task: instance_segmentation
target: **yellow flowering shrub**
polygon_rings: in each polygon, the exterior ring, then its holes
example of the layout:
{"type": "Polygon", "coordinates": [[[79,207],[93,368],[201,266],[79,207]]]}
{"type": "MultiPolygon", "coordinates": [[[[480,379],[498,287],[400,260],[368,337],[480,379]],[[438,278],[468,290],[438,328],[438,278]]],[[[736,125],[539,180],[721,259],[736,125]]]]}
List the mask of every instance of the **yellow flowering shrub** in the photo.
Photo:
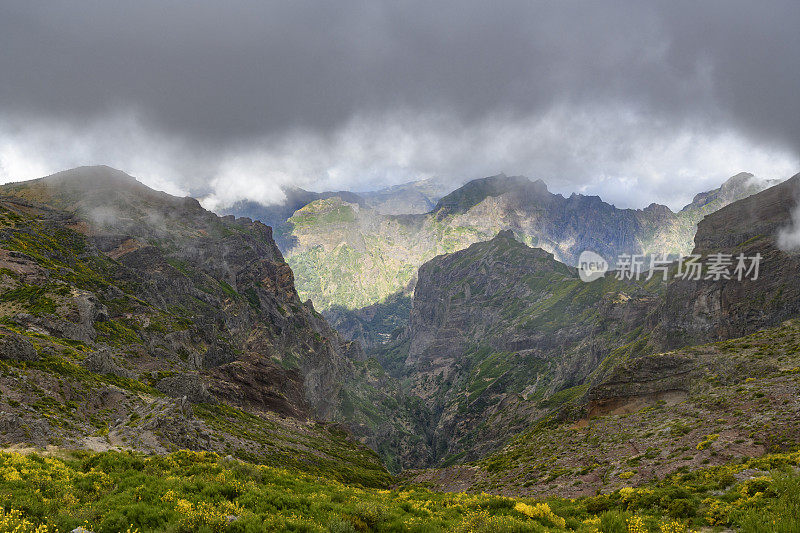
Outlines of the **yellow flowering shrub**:
{"type": "Polygon", "coordinates": [[[34,526],[31,522],[24,518],[21,512],[13,509],[7,512],[0,507],[0,533],[49,533],[47,525],[34,526]]]}
{"type": "Polygon", "coordinates": [[[18,470],[12,466],[5,466],[0,469],[0,476],[4,480],[8,482],[22,481],[22,478],[18,470]]]}
{"type": "Polygon", "coordinates": [[[648,530],[646,526],[642,517],[635,515],[629,518],[626,521],[628,533],[648,533],[648,530]]]}
{"type": "Polygon", "coordinates": [[[227,501],[220,504],[214,504],[207,502],[192,503],[184,499],[178,499],[175,503],[175,509],[182,517],[182,525],[191,530],[196,530],[205,525],[213,531],[222,531],[224,527],[229,521],[228,517],[233,516],[238,517],[242,511],[238,505],[227,501]]]}
{"type": "Polygon", "coordinates": [[[597,516],[585,519],[582,523],[585,527],[580,531],[586,531],[586,533],[600,533],[601,519],[597,516]]]}
{"type": "Polygon", "coordinates": [[[565,520],[552,512],[550,506],[546,503],[538,503],[531,505],[521,502],[517,502],[514,507],[515,510],[531,518],[550,523],[556,527],[565,528],[565,520]]]}
{"type": "Polygon", "coordinates": [[[497,532],[508,531],[529,531],[525,526],[525,523],[511,516],[495,515],[486,510],[479,510],[468,514],[452,531],[455,533],[497,532]]]}
{"type": "Polygon", "coordinates": [[[688,526],[682,522],[673,520],[674,521],[666,522],[660,525],[660,533],[694,533],[689,530],[688,526]]]}
{"type": "Polygon", "coordinates": [[[746,481],[740,489],[740,491],[743,497],[752,497],[763,493],[768,488],[771,483],[771,478],[768,476],[761,476],[746,481]]]}
{"type": "Polygon", "coordinates": [[[629,487],[624,487],[619,490],[620,496],[623,502],[630,502],[636,494],[636,489],[629,487]]]}
{"type": "Polygon", "coordinates": [[[707,521],[711,525],[725,525],[729,522],[729,517],[732,507],[730,504],[711,498],[709,498],[703,501],[703,504],[707,506],[707,509],[705,517],[707,521]]]}
{"type": "Polygon", "coordinates": [[[719,434],[711,434],[707,435],[705,439],[699,443],[696,447],[697,450],[703,450],[709,447],[715,441],[719,438],[719,434]]]}
{"type": "Polygon", "coordinates": [[[79,453],[62,458],[0,452],[0,533],[62,533],[81,523],[90,531],[126,531],[134,533],[137,526],[147,533],[159,531],[365,531],[369,530],[449,532],[562,531],[568,526],[586,533],[596,533],[602,530],[638,532],[689,533],[687,525],[754,529],[750,526],[768,520],[782,526],[793,523],[800,507],[800,476],[793,467],[800,463],[797,452],[762,456],[742,462],[677,474],[645,487],[626,487],[612,493],[586,498],[541,500],[529,499],[519,500],[486,493],[442,493],[409,483],[397,489],[348,486],[338,481],[286,469],[223,459],[216,455],[190,452],[153,456],[127,452],[79,453]],[[773,473],[743,481],[738,473],[745,469],[773,473]],[[2,513],[1,508],[22,510],[2,513]]]}

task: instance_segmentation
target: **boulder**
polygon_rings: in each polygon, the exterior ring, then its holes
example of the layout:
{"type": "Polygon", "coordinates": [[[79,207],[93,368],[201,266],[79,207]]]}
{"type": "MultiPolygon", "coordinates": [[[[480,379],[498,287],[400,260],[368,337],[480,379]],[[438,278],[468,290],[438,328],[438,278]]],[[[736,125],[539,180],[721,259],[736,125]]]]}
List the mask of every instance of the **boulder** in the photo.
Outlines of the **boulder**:
{"type": "Polygon", "coordinates": [[[189,402],[196,403],[212,403],[215,401],[198,374],[192,373],[186,373],[184,374],[176,374],[162,379],[156,384],[156,388],[168,396],[175,398],[181,398],[185,397],[189,402]]]}
{"type": "Polygon", "coordinates": [[[103,349],[90,353],[82,363],[85,368],[90,371],[99,374],[112,374],[131,379],[135,377],[132,372],[124,368],[117,364],[111,351],[106,349],[103,349]]]}
{"type": "Polygon", "coordinates": [[[32,343],[20,335],[14,334],[10,334],[0,337],[0,359],[8,360],[31,361],[35,361],[39,359],[39,355],[32,343]]]}

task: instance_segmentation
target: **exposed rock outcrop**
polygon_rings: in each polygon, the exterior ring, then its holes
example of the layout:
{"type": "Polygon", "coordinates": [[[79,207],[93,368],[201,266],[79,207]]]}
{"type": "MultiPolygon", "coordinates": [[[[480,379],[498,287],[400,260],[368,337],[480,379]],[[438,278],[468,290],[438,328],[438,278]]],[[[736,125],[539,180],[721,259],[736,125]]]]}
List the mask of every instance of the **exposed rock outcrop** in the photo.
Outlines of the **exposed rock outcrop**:
{"type": "Polygon", "coordinates": [[[793,251],[780,250],[777,243],[778,233],[792,223],[792,216],[800,190],[800,174],[776,186],[732,204],[709,215],[699,223],[693,253],[701,255],[707,262],[709,255],[721,253],[733,256],[732,274],[739,254],[751,259],[757,254],[761,256],[757,280],[751,274],[743,276],[741,280],[731,274],[731,279],[673,280],[669,285],[654,336],[661,347],[668,348],[737,337],[777,324],[800,313],[800,284],[797,277],[800,272],[800,255],[793,251]]]}
{"type": "Polygon", "coordinates": [[[135,374],[118,364],[111,350],[107,349],[100,349],[87,355],[82,363],[85,368],[93,372],[100,374],[111,374],[128,378],[134,378],[135,374]]]}
{"type": "Polygon", "coordinates": [[[22,361],[35,361],[39,359],[39,355],[34,346],[27,340],[21,336],[14,334],[3,334],[0,338],[0,359],[6,359],[22,361]]]}
{"type": "Polygon", "coordinates": [[[689,392],[693,380],[702,375],[696,360],[685,355],[661,354],[637,358],[619,365],[600,385],[591,388],[588,398],[588,415],[592,417],[617,412],[630,404],[640,408],[647,404],[654,404],[660,401],[685,397],[689,392]]]}
{"type": "MultiPolygon", "coordinates": [[[[112,383],[146,393],[157,392],[196,404],[192,408],[209,416],[237,418],[222,406],[208,407],[213,401],[263,416],[286,416],[340,423],[357,431],[367,441],[374,426],[363,424],[364,411],[383,401],[382,390],[362,391],[356,367],[363,364],[363,354],[356,344],[341,338],[311,306],[303,303],[295,290],[293,273],[274,242],[271,227],[250,219],[218,216],[202,208],[196,199],[175,197],[148,188],[126,174],[107,167],[82,167],[33,181],[2,185],[0,194],[0,261],[8,267],[0,271],[4,318],[25,334],[37,335],[58,366],[64,360],[64,372],[96,388],[98,383],[112,383]],[[371,402],[345,406],[345,398],[363,394],[371,397],[371,402]],[[92,375],[75,368],[77,364],[90,371],[92,375]]],[[[130,416],[131,400],[119,400],[120,407],[111,425],[130,416]]],[[[155,430],[147,449],[169,449],[170,445],[155,430]]],[[[79,392],[64,392],[69,401],[88,401],[79,392]]],[[[99,420],[90,419],[95,431],[105,428],[99,420]]]]}
{"type": "Polygon", "coordinates": [[[189,402],[196,403],[206,403],[215,401],[198,373],[180,373],[160,379],[156,384],[156,388],[168,396],[175,398],[186,398],[189,402]]]}
{"type": "Polygon", "coordinates": [[[516,241],[511,231],[501,231],[495,238],[449,255],[440,256],[420,267],[408,329],[379,354],[379,360],[392,368],[402,356],[402,376],[409,385],[410,393],[421,398],[428,411],[428,437],[434,461],[446,461],[452,457],[474,458],[495,448],[513,434],[568,400],[582,395],[589,376],[607,371],[598,366],[616,350],[622,355],[636,349],[634,342],[656,304],[660,286],[617,280],[611,275],[589,284],[580,281],[574,269],[555,260],[552,254],[516,241]]]}

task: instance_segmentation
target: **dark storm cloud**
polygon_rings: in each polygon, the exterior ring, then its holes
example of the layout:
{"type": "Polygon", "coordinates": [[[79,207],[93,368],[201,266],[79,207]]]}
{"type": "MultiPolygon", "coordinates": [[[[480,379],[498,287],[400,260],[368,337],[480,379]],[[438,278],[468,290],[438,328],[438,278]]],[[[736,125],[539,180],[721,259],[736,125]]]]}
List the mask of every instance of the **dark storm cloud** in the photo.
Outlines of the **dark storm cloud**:
{"type": "MultiPolygon", "coordinates": [[[[56,122],[66,131],[85,136],[110,116],[129,113],[145,131],[180,144],[176,174],[195,173],[210,152],[229,159],[229,169],[262,163],[275,171],[266,184],[294,180],[361,186],[422,174],[479,174],[485,171],[540,172],[563,188],[602,189],[603,179],[648,181],[648,171],[636,172],[643,151],[688,134],[696,143],[711,142],[717,151],[733,135],[738,146],[766,160],[776,153],[784,161],[796,162],[800,147],[800,55],[800,3],[795,1],[609,2],[386,2],[341,0],[334,2],[159,1],[3,2],[0,7],[0,117],[6,116],[6,130],[25,131],[26,124],[56,122]],[[392,120],[406,121],[397,139],[430,137],[438,152],[415,146],[400,158],[373,135],[392,120]],[[545,140],[480,155],[494,127],[501,138],[505,124],[526,135],[546,130],[545,140]],[[608,142],[608,129],[628,128],[636,138],[614,133],[615,142],[608,142]],[[562,118],[566,135],[554,132],[553,118],[562,118]],[[320,158],[313,166],[293,159],[304,157],[320,158]],[[614,166],[626,158],[634,162],[622,169],[614,166]],[[479,155],[464,163],[464,153],[479,155]]],[[[195,189],[230,176],[213,168],[181,183],[195,189]]],[[[707,171],[708,162],[684,173],[707,171]]],[[[5,131],[9,143],[23,135],[5,131]]],[[[680,172],[671,161],[662,172],[680,172]]]]}

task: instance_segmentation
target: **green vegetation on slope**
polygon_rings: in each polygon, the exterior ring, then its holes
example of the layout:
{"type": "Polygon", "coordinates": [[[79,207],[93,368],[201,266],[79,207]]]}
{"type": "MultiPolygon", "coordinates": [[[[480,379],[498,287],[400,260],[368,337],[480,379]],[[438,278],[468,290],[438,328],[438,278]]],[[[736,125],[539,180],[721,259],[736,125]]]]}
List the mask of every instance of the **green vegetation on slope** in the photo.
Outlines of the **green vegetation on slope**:
{"type": "Polygon", "coordinates": [[[491,238],[497,230],[457,225],[424,215],[410,217],[381,215],[368,209],[349,204],[336,197],[314,202],[297,211],[287,222],[288,232],[299,242],[285,253],[286,258],[294,273],[298,291],[302,299],[311,298],[318,309],[325,310],[334,307],[350,310],[364,307],[384,300],[396,293],[401,292],[413,281],[417,267],[438,254],[456,251],[472,243],[491,238]]]}
{"type": "MultiPolygon", "coordinates": [[[[557,416],[546,417],[509,441],[504,448],[477,461],[470,466],[470,489],[509,494],[543,495],[553,493],[576,496],[612,491],[626,485],[633,486],[646,484],[659,476],[727,463],[761,455],[766,451],[792,450],[800,444],[800,323],[795,319],[781,326],[729,341],[687,348],[667,355],[686,363],[678,381],[659,372],[648,376],[637,375],[638,382],[615,378],[609,395],[614,401],[587,419],[585,409],[575,411],[585,417],[565,420],[557,416]]],[[[584,396],[585,388],[575,387],[560,392],[548,399],[547,403],[569,403],[584,396]]],[[[436,488],[448,488],[448,474],[439,475],[432,470],[414,475],[417,481],[431,480],[436,488]]],[[[662,354],[641,357],[633,363],[662,358],[662,354]]]]}
{"type": "MultiPolygon", "coordinates": [[[[101,444],[109,446],[140,447],[145,434],[159,435],[163,448],[176,450],[180,447],[172,441],[213,450],[255,463],[286,467],[352,484],[367,486],[384,486],[392,480],[375,452],[353,441],[349,433],[332,424],[292,422],[278,416],[256,415],[226,404],[197,404],[182,410],[175,410],[174,401],[144,381],[154,384],[171,373],[143,374],[140,379],[91,372],[79,364],[89,353],[85,345],[30,332],[24,335],[37,349],[48,354],[35,361],[0,361],[0,403],[9,417],[26,416],[26,441],[42,439],[49,445],[76,446],[86,434],[100,437],[101,444]],[[169,430],[168,426],[181,427],[187,419],[191,425],[201,424],[201,435],[177,434],[169,430]],[[111,405],[97,405],[96,398],[111,395],[116,398],[111,405]]],[[[0,445],[17,444],[18,438],[10,433],[16,427],[9,423],[0,434],[0,445]]]]}
{"type": "Polygon", "coordinates": [[[164,456],[146,456],[132,452],[63,453],[58,456],[0,453],[0,530],[7,532],[66,532],[80,525],[98,533],[139,532],[261,532],[265,531],[344,532],[424,532],[451,531],[491,533],[565,531],[621,533],[632,532],[680,533],[702,526],[735,526],[745,532],[794,532],[800,530],[800,475],[796,472],[800,454],[776,454],[731,465],[673,476],[653,485],[636,489],[627,487],[607,495],[571,500],[551,498],[546,501],[467,493],[436,493],[413,485],[392,490],[360,488],[282,468],[255,465],[209,453],[181,451],[164,456]],[[763,472],[757,477],[741,476],[749,470],[763,472]]]}
{"type": "Polygon", "coordinates": [[[0,444],[94,449],[127,448],[163,453],[185,448],[213,451],[261,464],[282,465],[349,483],[371,486],[386,484],[391,478],[378,456],[339,425],[316,422],[303,394],[303,374],[312,364],[326,365],[326,380],[339,382],[331,373],[339,362],[357,408],[346,419],[334,405],[324,420],[346,424],[372,416],[364,431],[376,430],[375,409],[382,409],[381,422],[397,411],[397,404],[379,384],[362,383],[348,372],[358,361],[350,362],[338,336],[296,298],[288,270],[264,226],[243,221],[222,220],[189,201],[144,191],[130,179],[119,187],[119,199],[107,190],[97,200],[102,208],[113,200],[116,215],[99,222],[79,218],[96,205],[74,206],[91,195],[37,183],[15,186],[14,192],[32,201],[11,197],[0,198],[0,311],[0,341],[14,348],[0,354],[0,444]],[[46,205],[31,203],[37,199],[76,208],[76,212],[55,211],[46,205]]]}
{"type": "Polygon", "coordinates": [[[455,460],[473,460],[505,443],[509,438],[547,416],[559,412],[568,404],[579,404],[589,386],[591,374],[608,355],[622,360],[635,352],[634,340],[639,338],[650,300],[657,298],[664,284],[616,280],[613,274],[590,283],[581,282],[575,271],[541,250],[530,248],[514,239],[512,232],[503,232],[490,241],[473,244],[465,250],[435,258],[421,267],[409,327],[405,335],[399,335],[376,350],[376,357],[416,395],[424,400],[431,414],[430,423],[435,441],[434,464],[450,464],[455,460]],[[629,314],[619,310],[636,306],[637,311],[629,314]]]}

